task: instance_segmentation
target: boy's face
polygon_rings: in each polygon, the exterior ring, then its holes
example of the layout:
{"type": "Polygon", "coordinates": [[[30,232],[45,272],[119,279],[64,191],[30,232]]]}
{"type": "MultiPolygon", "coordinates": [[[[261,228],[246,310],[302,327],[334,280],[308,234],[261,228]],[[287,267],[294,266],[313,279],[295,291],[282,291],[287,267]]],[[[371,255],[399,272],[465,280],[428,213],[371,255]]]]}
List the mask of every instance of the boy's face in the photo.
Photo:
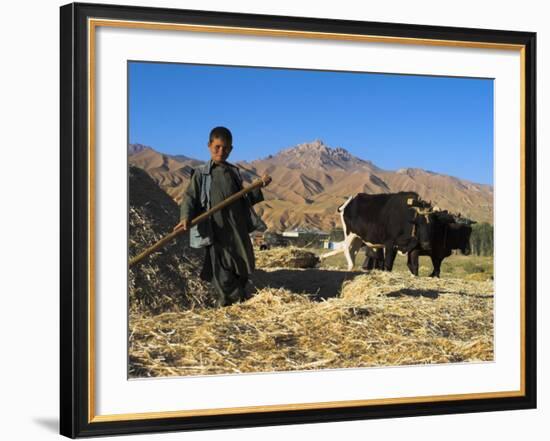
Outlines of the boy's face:
{"type": "Polygon", "coordinates": [[[211,159],[215,162],[224,162],[228,157],[232,149],[232,146],[227,144],[223,139],[219,138],[213,138],[211,142],[208,143],[208,147],[211,155],[211,159]]]}

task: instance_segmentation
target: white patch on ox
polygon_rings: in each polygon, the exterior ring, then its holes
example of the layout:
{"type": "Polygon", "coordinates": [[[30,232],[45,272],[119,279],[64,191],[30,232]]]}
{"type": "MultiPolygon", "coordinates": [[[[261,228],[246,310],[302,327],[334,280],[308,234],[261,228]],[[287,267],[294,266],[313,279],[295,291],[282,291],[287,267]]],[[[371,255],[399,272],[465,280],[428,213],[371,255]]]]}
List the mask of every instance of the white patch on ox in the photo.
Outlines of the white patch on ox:
{"type": "Polygon", "coordinates": [[[355,259],[357,254],[359,250],[363,244],[363,240],[359,236],[354,233],[348,233],[348,229],[344,220],[344,211],[346,207],[356,195],[349,197],[338,209],[340,216],[343,229],[344,237],[344,252],[348,266],[348,271],[352,270],[355,264],[355,259]]]}
{"type": "Polygon", "coordinates": [[[344,210],[346,207],[351,201],[355,196],[351,196],[340,206],[339,206],[337,210],[340,214],[341,221],[343,229],[344,236],[344,240],[347,236],[347,228],[344,219],[344,210]]]}
{"type": "Polygon", "coordinates": [[[355,264],[355,259],[357,254],[359,250],[363,244],[363,240],[359,236],[354,233],[350,233],[345,239],[344,248],[344,252],[348,265],[348,271],[352,270],[355,264]]]}

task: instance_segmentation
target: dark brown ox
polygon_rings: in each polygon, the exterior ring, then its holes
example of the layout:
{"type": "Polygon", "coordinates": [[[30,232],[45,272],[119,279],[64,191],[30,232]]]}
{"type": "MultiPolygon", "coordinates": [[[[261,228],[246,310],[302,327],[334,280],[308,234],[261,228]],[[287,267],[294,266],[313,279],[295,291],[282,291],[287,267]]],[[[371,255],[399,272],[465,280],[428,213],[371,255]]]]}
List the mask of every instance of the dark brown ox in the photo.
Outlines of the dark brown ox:
{"type": "Polygon", "coordinates": [[[423,255],[432,257],[433,270],[430,277],[440,277],[441,265],[443,260],[447,257],[451,255],[453,250],[460,250],[462,254],[469,255],[471,251],[470,246],[470,237],[472,230],[471,225],[477,222],[465,219],[456,222],[454,217],[446,212],[433,213],[431,246],[427,248],[416,247],[407,254],[407,265],[412,274],[418,276],[419,262],[419,256],[423,255]]]}

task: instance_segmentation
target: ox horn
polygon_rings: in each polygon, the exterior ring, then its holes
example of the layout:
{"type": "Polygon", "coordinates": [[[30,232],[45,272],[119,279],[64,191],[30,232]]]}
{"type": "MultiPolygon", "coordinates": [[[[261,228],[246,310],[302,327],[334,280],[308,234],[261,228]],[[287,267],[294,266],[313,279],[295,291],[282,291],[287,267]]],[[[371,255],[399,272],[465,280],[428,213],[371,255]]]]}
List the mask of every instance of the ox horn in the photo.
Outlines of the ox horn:
{"type": "Polygon", "coordinates": [[[419,207],[414,206],[412,207],[418,214],[423,215],[430,214],[432,211],[429,209],[423,208],[423,209],[419,207]]]}

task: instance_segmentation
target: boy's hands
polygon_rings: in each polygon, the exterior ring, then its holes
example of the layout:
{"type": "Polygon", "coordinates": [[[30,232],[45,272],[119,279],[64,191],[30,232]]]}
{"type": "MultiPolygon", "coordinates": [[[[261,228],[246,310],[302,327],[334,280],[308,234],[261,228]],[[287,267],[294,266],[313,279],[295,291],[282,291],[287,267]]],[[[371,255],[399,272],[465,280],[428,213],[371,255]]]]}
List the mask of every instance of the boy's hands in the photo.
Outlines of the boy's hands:
{"type": "Polygon", "coordinates": [[[261,178],[264,187],[268,185],[272,180],[272,179],[268,174],[264,174],[261,178]]]}
{"type": "Polygon", "coordinates": [[[188,219],[183,219],[174,227],[173,231],[186,231],[189,229],[189,225],[190,223],[188,219]]]}
{"type": "MultiPolygon", "coordinates": [[[[189,219],[183,219],[173,228],[173,232],[180,231],[185,231],[189,230],[190,226],[190,222],[189,219]]],[[[264,174],[261,178],[264,187],[268,185],[272,182],[272,178],[267,174],[264,174]]]]}

